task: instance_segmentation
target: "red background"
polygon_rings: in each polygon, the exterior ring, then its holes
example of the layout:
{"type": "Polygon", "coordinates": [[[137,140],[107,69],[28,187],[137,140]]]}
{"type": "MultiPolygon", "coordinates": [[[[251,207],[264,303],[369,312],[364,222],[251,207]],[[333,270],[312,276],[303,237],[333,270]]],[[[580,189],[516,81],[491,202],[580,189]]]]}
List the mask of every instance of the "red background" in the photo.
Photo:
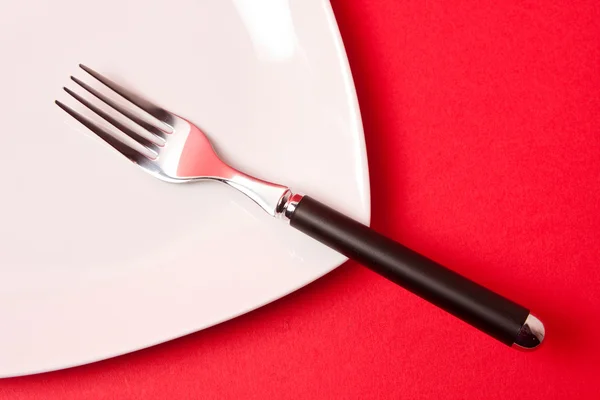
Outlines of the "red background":
{"type": "Polygon", "coordinates": [[[600,95],[600,1],[562,1],[332,0],[355,78],[366,135],[372,184],[373,228],[388,235],[534,310],[547,326],[547,340],[537,352],[519,353],[493,340],[351,261],[308,287],[252,313],[182,339],[114,359],[64,371],[0,381],[0,399],[129,399],[201,398],[238,399],[447,398],[452,399],[599,398],[600,328],[600,95]]]}

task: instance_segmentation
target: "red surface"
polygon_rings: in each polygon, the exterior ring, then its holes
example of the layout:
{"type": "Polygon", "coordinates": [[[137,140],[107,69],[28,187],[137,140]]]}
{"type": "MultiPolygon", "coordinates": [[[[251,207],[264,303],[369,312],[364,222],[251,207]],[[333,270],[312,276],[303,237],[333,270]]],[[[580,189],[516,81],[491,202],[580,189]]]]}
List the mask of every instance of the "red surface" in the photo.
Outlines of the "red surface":
{"type": "Polygon", "coordinates": [[[163,399],[167,398],[230,399],[412,398],[487,399],[597,399],[600,356],[600,199],[600,4],[597,0],[559,1],[332,0],[353,69],[364,120],[372,179],[373,227],[534,310],[547,326],[547,340],[539,351],[527,354],[511,350],[354,263],[348,263],[312,285],[258,311],[182,339],[122,357],[74,369],[35,376],[0,381],[0,399],[163,399]]]}

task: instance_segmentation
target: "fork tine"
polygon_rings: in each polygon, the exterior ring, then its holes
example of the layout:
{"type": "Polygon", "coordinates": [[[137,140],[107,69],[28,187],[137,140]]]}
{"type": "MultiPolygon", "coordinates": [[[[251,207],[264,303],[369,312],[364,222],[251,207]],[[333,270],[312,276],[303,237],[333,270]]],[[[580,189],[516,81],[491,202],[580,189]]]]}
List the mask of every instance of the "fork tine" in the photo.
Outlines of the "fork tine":
{"type": "Polygon", "coordinates": [[[90,68],[80,63],[79,67],[99,81],[127,100],[161,121],[166,122],[168,114],[165,110],[134,94],[119,86],[119,85],[90,68]]]}
{"type": "MultiPolygon", "coordinates": [[[[65,86],[63,89],[69,94],[81,103],[98,115],[115,127],[155,154],[155,156],[158,155],[158,144],[151,141],[124,125],[113,117],[92,104],[65,86]]],[[[165,144],[163,140],[161,144],[165,144]]]]}
{"type": "Polygon", "coordinates": [[[130,111],[119,105],[117,103],[79,79],[71,75],[71,79],[80,86],[99,99],[114,109],[127,117],[146,130],[164,140],[166,139],[166,134],[170,133],[160,128],[148,123],[144,121],[140,118],[130,111]]]}
{"type": "Polygon", "coordinates": [[[54,102],[62,109],[93,132],[94,133],[119,152],[133,162],[137,164],[139,163],[140,156],[147,157],[141,153],[118,140],[112,136],[102,128],[64,104],[57,100],[54,102]]]}

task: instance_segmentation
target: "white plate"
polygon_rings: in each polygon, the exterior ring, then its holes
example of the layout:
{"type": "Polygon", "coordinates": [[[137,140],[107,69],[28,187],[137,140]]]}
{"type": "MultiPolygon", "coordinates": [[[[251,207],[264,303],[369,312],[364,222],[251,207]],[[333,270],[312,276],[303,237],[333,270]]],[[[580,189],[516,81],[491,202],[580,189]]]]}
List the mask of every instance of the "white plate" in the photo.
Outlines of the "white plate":
{"type": "Polygon", "coordinates": [[[86,64],[165,107],[197,123],[207,132],[224,158],[238,168],[311,195],[369,224],[370,202],[366,155],[361,123],[351,75],[331,8],[327,0],[175,0],[150,2],[142,0],[105,0],[93,3],[76,0],[23,0],[0,3],[0,108],[2,115],[2,154],[0,158],[0,376],[12,376],[75,366],[143,348],[193,332],[245,313],[300,288],[341,264],[346,259],[264,213],[259,207],[229,187],[214,182],[180,186],[161,182],[134,167],[100,142],[53,104],[55,98],[74,104],[62,90],[63,84],[72,87],[69,74],[91,81],[76,65],[86,64]]]}

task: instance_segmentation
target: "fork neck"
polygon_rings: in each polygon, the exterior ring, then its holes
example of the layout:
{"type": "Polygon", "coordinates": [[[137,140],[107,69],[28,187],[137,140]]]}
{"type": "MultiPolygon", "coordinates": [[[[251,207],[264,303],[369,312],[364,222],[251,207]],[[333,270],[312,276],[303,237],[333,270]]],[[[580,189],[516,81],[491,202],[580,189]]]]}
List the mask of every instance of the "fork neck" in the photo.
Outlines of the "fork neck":
{"type": "Polygon", "coordinates": [[[218,179],[243,193],[256,203],[265,211],[270,215],[274,217],[284,216],[286,207],[289,203],[290,198],[294,195],[288,187],[259,179],[246,174],[233,168],[232,167],[227,177],[218,179]]]}

